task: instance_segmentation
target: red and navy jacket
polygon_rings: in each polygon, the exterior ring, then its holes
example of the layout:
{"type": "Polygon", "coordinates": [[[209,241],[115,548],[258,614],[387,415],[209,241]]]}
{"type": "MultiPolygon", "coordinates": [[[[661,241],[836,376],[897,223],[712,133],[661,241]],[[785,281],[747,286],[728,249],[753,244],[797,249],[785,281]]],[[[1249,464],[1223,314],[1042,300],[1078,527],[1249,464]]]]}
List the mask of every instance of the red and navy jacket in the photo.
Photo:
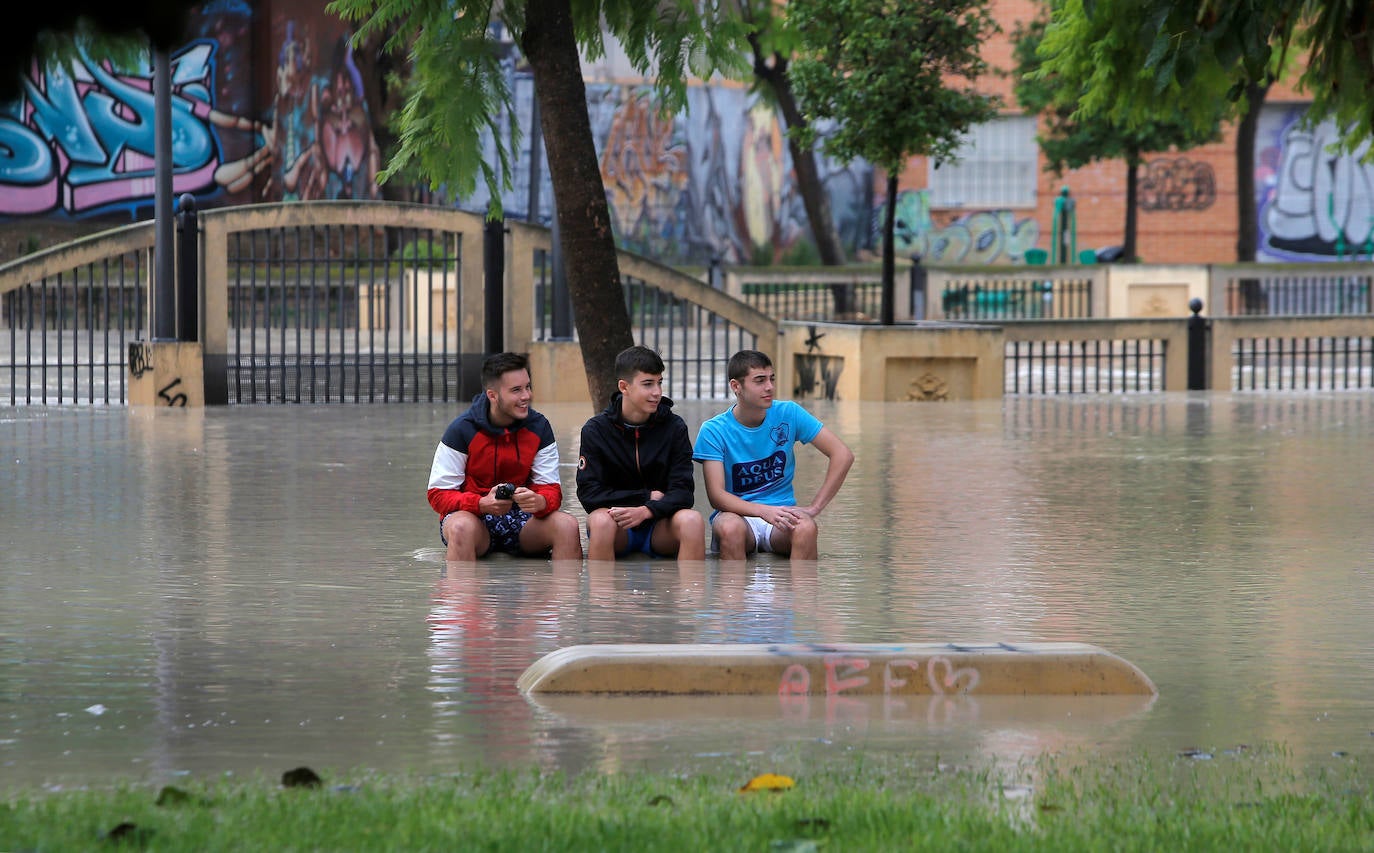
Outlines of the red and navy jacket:
{"type": "Polygon", "coordinates": [[[505,482],[527,487],[545,497],[548,505],[536,517],[544,517],[559,509],[562,501],[558,450],[552,427],[544,416],[531,408],[527,417],[503,428],[492,425],[489,420],[490,402],[484,393],[476,396],[469,410],[449,424],[435,452],[428,485],[428,503],[442,516],[461,509],[479,515],[478,503],[495,485],[505,482]]]}
{"type": "Polygon", "coordinates": [[[621,418],[622,393],[616,392],[605,410],[587,421],[581,432],[580,455],[576,480],[578,500],[588,514],[597,508],[647,506],[656,518],[666,518],[680,510],[692,507],[695,500],[694,471],[688,429],[682,418],[672,412],[673,402],[663,396],[654,415],[643,425],[628,425],[621,418]],[[652,490],[663,491],[664,497],[659,500],[648,500],[652,490]]]}

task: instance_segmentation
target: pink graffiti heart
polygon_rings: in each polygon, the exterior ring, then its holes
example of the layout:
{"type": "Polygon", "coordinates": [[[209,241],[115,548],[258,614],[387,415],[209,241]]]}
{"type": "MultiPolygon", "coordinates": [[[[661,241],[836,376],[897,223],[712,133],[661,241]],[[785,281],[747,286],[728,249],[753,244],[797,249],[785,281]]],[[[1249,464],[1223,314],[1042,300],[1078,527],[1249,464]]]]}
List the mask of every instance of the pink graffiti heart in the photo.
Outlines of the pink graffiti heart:
{"type": "Polygon", "coordinates": [[[969,693],[977,686],[980,677],[978,671],[972,667],[955,668],[948,658],[937,656],[930,659],[927,666],[928,683],[935,694],[958,693],[969,693]],[[937,674],[937,669],[944,671],[937,674]]]}

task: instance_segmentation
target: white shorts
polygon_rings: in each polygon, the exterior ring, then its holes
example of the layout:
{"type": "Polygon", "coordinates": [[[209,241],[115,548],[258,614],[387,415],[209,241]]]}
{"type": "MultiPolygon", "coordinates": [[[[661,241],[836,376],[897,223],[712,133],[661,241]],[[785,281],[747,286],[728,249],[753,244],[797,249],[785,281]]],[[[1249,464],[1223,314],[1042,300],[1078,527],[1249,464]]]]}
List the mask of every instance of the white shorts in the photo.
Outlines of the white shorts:
{"type": "MultiPolygon", "coordinates": [[[[772,553],[771,543],[772,525],[761,518],[756,516],[741,516],[742,520],[747,524],[755,539],[755,550],[748,553],[772,553]]],[[[711,549],[715,553],[719,553],[718,545],[715,539],[714,528],[713,528],[711,549]]]]}

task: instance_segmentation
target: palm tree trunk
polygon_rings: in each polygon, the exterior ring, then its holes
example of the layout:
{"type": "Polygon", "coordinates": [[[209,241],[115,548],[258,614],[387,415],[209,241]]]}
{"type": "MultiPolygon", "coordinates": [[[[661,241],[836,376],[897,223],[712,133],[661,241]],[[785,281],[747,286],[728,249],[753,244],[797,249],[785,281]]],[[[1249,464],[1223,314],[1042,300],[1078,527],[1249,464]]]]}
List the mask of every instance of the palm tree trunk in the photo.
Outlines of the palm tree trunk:
{"type": "Polygon", "coordinates": [[[564,265],[593,408],[605,406],[615,389],[614,356],[635,342],[622,289],[610,216],[586,105],[586,94],[571,15],[570,0],[529,0],[521,48],[530,63],[545,138],[559,142],[546,146],[550,179],[554,190],[564,265]]]}

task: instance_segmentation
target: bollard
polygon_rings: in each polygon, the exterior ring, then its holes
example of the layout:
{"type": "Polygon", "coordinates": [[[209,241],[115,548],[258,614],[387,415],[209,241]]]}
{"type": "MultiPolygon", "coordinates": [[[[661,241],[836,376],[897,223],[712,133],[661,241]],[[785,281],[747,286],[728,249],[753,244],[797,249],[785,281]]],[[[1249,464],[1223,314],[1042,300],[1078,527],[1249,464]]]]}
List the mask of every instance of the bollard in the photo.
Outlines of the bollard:
{"type": "Polygon", "coordinates": [[[504,352],[504,335],[505,227],[503,218],[488,218],[484,225],[484,249],[485,323],[486,351],[490,353],[504,352]]]}
{"type": "Polygon", "coordinates": [[[1210,323],[1200,315],[1204,302],[1196,297],[1190,300],[1189,305],[1192,315],[1188,320],[1188,357],[1187,390],[1207,390],[1207,352],[1210,323]]]}
{"type": "Polygon", "coordinates": [[[193,195],[186,193],[179,197],[176,217],[177,233],[177,256],[176,303],[177,309],[176,340],[183,342],[197,342],[199,338],[198,218],[196,201],[193,195]]]}
{"type": "Polygon", "coordinates": [[[921,264],[922,254],[916,253],[911,255],[912,265],[910,269],[910,315],[913,320],[924,320],[926,316],[926,300],[928,277],[927,271],[921,264]]]}

